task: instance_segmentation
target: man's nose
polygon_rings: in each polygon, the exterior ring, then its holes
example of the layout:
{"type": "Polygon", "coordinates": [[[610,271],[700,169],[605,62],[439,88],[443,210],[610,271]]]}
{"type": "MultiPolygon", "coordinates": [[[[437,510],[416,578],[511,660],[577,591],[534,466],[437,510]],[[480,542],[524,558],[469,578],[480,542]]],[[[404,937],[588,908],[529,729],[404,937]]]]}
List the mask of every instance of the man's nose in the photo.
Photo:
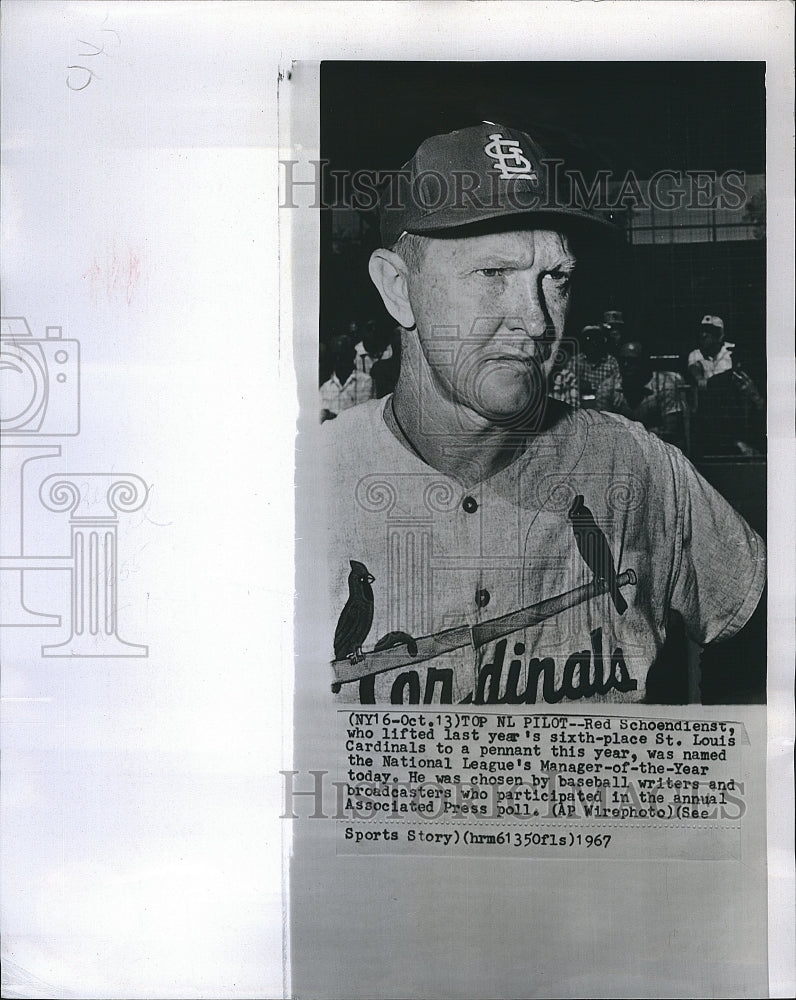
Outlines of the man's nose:
{"type": "Polygon", "coordinates": [[[510,294],[505,302],[506,312],[504,323],[512,332],[534,338],[540,338],[548,332],[552,324],[544,299],[541,283],[541,279],[538,275],[517,273],[510,294]]]}

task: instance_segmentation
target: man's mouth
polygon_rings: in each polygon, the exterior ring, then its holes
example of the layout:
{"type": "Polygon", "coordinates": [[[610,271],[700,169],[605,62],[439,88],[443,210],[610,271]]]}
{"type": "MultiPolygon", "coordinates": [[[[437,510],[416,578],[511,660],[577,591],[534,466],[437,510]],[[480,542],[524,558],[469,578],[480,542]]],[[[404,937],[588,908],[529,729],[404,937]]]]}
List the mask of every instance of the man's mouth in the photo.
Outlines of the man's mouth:
{"type": "Polygon", "coordinates": [[[505,363],[519,363],[528,366],[536,366],[544,364],[551,357],[553,350],[553,342],[534,341],[530,348],[524,348],[522,352],[504,352],[498,355],[489,356],[486,360],[505,363]]]}

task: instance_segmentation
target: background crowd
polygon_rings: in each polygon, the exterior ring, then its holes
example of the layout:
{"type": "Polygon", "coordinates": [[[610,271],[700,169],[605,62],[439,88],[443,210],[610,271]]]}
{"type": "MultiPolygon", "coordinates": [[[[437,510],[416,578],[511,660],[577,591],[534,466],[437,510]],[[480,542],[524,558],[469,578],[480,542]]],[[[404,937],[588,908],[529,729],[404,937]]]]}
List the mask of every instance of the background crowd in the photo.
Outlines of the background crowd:
{"type": "MultiPolygon", "coordinates": [[[[693,349],[686,354],[651,354],[643,337],[626,325],[622,311],[606,309],[600,322],[583,325],[577,337],[565,341],[564,357],[549,386],[549,395],[575,408],[592,408],[617,413],[638,423],[694,458],[733,456],[755,457],[765,454],[765,403],[762,395],[739,358],[735,343],[726,339],[724,321],[719,315],[705,314],[693,323],[693,349]]],[[[361,324],[355,318],[349,321],[344,332],[334,332],[320,341],[319,370],[321,420],[333,419],[345,409],[389,394],[395,386],[400,366],[400,328],[371,318],[361,324]]]]}

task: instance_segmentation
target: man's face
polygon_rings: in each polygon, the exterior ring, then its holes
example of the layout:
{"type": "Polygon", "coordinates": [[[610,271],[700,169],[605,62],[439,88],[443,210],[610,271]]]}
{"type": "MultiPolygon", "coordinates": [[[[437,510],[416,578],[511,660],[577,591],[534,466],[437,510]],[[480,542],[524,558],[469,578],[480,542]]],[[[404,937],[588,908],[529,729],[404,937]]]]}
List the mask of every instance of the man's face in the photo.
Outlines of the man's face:
{"type": "Polygon", "coordinates": [[[349,374],[353,367],[355,355],[355,348],[353,342],[350,337],[344,336],[338,336],[332,340],[330,347],[331,354],[335,370],[344,371],[349,374]]]}
{"type": "Polygon", "coordinates": [[[567,311],[575,260],[564,234],[545,230],[519,230],[458,239],[434,239],[430,243],[419,271],[409,274],[409,294],[422,350],[436,388],[443,398],[495,423],[510,424],[522,421],[545,398],[547,377],[552,370],[567,311]]]}
{"type": "Polygon", "coordinates": [[[592,363],[596,363],[605,358],[607,351],[607,340],[605,331],[599,327],[594,329],[583,331],[581,335],[582,348],[584,356],[592,363]]]}
{"type": "Polygon", "coordinates": [[[717,354],[723,341],[723,333],[718,329],[710,324],[700,327],[699,340],[700,349],[705,357],[712,357],[717,354]]]}
{"type": "Polygon", "coordinates": [[[627,344],[621,351],[619,358],[619,364],[621,375],[624,381],[632,383],[643,381],[644,377],[647,373],[647,360],[640,348],[635,344],[627,344]]]}

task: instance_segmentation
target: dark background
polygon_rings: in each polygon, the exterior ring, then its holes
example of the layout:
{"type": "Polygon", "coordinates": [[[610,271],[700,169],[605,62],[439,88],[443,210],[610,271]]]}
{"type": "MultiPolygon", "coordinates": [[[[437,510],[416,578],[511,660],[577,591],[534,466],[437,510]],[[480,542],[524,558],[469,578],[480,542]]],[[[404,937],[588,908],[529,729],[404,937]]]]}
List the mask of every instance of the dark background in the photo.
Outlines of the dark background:
{"type": "Polygon", "coordinates": [[[392,169],[408,160],[423,138],[488,119],[527,129],[542,140],[567,139],[581,164],[589,161],[622,173],[631,168],[644,177],[664,166],[673,169],[710,168],[720,171],[737,168],[753,174],[765,171],[764,64],[757,62],[629,63],[514,63],[324,62],[321,74],[321,152],[336,168],[352,170],[365,166],[392,169]]]}

